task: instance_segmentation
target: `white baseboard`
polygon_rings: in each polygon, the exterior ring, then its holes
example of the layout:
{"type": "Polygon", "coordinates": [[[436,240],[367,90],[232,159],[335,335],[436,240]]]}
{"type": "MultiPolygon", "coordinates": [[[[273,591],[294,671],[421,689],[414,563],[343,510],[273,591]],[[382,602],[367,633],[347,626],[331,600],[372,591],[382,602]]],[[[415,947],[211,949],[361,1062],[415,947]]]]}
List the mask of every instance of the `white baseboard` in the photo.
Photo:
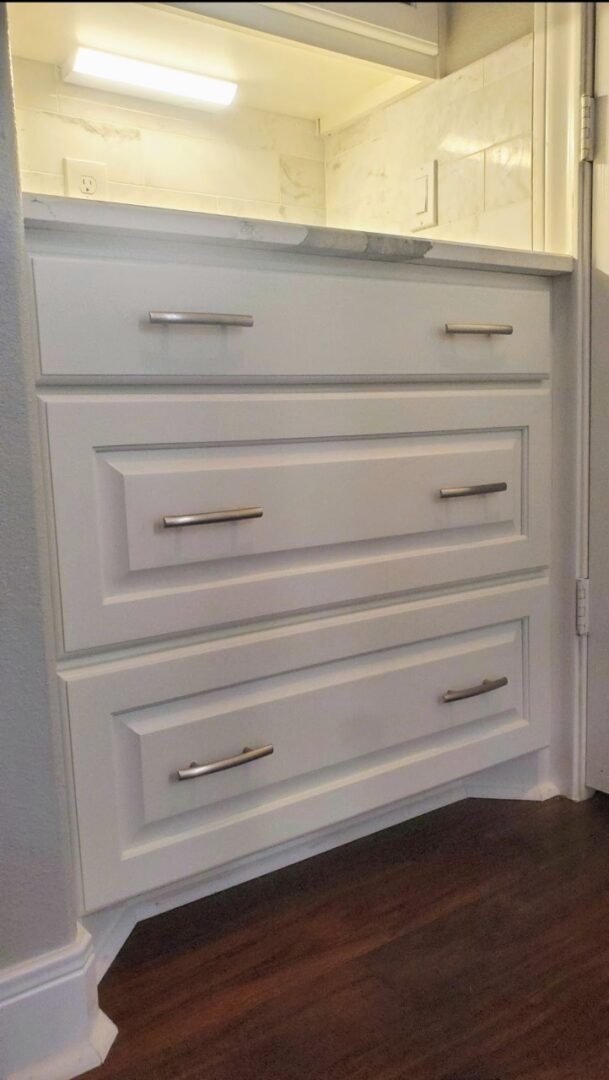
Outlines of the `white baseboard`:
{"type": "Polygon", "coordinates": [[[0,973],[0,1074],[4,1080],[70,1080],[102,1063],[117,1033],[116,1027],[100,1010],[98,1005],[94,951],[91,935],[80,925],[75,941],[67,946],[6,969],[0,973]]]}
{"type": "Polygon", "coordinates": [[[171,909],[190,903],[360,838],[469,797],[539,801],[554,797],[561,793],[548,776],[548,758],[545,751],[538,751],[451,783],[298,839],[242,859],[201,875],[141,895],[113,907],[85,916],[82,921],[93,938],[96,960],[96,974],[98,981],[102,978],[138,922],[171,909]]]}
{"type": "Polygon", "coordinates": [[[551,775],[549,755],[546,749],[528,754],[474,774],[464,780],[467,797],[532,801],[542,801],[558,796],[561,792],[551,775]]]}
{"type": "Polygon", "coordinates": [[[524,785],[519,789],[509,785],[486,784],[483,782],[467,784],[467,798],[476,798],[527,801],[543,801],[558,796],[560,793],[557,786],[550,782],[537,784],[531,787],[524,785]]]}

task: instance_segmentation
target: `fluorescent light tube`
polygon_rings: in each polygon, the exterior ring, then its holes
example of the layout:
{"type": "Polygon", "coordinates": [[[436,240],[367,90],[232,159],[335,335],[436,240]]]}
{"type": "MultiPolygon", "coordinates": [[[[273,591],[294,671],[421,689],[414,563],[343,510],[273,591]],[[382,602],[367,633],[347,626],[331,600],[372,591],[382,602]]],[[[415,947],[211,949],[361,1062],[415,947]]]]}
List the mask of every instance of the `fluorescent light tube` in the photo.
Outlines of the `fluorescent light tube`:
{"type": "Polygon", "coordinates": [[[129,95],[209,109],[227,107],[233,100],[237,90],[236,83],[128,58],[79,46],[74,54],[62,69],[63,77],[66,82],[113,91],[129,95]]]}

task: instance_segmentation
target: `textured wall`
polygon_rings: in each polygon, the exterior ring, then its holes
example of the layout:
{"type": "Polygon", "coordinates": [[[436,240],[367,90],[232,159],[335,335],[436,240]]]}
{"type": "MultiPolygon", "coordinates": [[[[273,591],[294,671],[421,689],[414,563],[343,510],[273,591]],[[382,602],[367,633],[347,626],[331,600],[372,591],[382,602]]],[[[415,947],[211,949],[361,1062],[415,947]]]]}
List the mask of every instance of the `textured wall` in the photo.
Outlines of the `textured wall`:
{"type": "Polygon", "coordinates": [[[6,27],[6,5],[0,4],[0,462],[0,892],[0,962],[4,967],[65,944],[74,937],[76,927],[72,906],[66,823],[66,800],[58,787],[57,744],[53,736],[43,629],[43,611],[35,503],[36,499],[31,441],[31,421],[23,358],[28,325],[22,278],[22,219],[17,175],[6,27]]]}
{"type": "Polygon", "coordinates": [[[63,162],[64,157],[107,163],[109,200],[196,211],[283,220],[307,224],[325,224],[323,146],[315,121],[252,109],[235,107],[219,113],[188,109],[65,84],[55,66],[17,57],[13,60],[20,164],[23,190],[39,193],[64,195],[63,162]]]}
{"type": "Polygon", "coordinates": [[[326,138],[326,223],[338,227],[408,234],[418,225],[413,202],[415,168],[434,160],[438,162],[438,226],[422,230],[420,235],[442,239],[526,249],[532,244],[532,108],[533,38],[531,34],[388,106],[381,107],[357,122],[326,138]]]}

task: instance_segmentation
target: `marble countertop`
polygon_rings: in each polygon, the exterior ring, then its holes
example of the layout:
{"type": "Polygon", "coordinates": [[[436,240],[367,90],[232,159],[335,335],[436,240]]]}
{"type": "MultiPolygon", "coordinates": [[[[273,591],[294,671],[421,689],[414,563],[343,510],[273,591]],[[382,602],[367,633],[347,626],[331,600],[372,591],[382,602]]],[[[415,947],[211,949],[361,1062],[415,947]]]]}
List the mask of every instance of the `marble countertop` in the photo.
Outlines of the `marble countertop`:
{"type": "Polygon", "coordinates": [[[137,235],[175,237],[192,242],[210,241],[216,243],[356,259],[475,269],[552,276],[571,273],[575,262],[570,256],[496,248],[362,231],[315,227],[272,221],[136,206],[125,204],[31,194],[23,194],[25,228],[69,229],[88,232],[109,229],[137,235]]]}

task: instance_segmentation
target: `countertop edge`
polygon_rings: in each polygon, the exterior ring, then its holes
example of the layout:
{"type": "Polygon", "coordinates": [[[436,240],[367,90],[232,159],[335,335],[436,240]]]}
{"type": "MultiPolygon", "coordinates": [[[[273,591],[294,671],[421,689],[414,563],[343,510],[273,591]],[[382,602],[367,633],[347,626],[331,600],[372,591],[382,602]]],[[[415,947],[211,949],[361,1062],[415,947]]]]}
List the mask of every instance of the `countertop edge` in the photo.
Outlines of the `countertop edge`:
{"type": "Polygon", "coordinates": [[[25,229],[45,229],[93,232],[110,230],[151,237],[175,237],[194,243],[204,241],[235,246],[374,261],[526,274],[541,276],[556,276],[572,273],[576,261],[570,256],[489,247],[386,234],[299,225],[288,223],[184,211],[25,193],[22,198],[25,229]]]}

